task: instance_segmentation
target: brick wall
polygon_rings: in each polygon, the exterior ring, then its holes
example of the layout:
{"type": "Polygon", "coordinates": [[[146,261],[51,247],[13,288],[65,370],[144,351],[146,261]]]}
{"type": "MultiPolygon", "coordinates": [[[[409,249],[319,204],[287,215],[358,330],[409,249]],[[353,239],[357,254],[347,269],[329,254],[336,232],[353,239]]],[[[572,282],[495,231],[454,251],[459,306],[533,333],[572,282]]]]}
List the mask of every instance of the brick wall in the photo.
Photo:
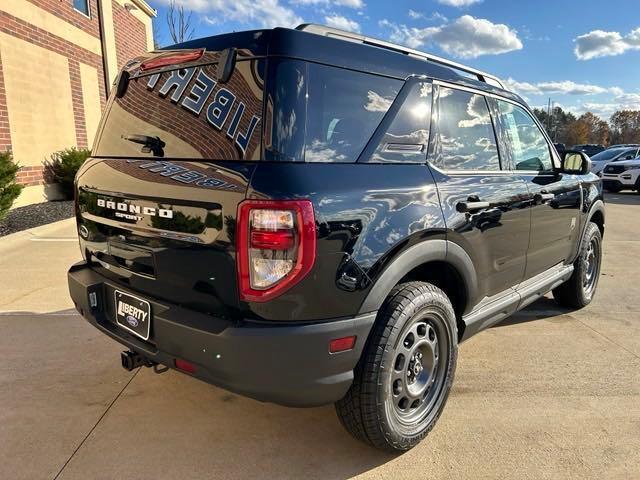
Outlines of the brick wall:
{"type": "MultiPolygon", "coordinates": [[[[0,8],[0,31],[19,39],[64,56],[68,60],[76,144],[80,148],[88,148],[88,138],[83,99],[83,93],[80,72],[80,63],[91,66],[98,71],[98,86],[101,108],[105,108],[106,96],[104,78],[103,60],[101,56],[77,45],[46,30],[35,26],[9,14],[0,8]]],[[[119,68],[128,60],[147,51],[146,34],[145,25],[114,0],[112,1],[116,56],[119,68]]],[[[22,1],[27,2],[61,19],[95,38],[100,38],[100,29],[97,0],[89,0],[90,15],[87,17],[73,8],[73,0],[5,0],[13,2],[22,1]]],[[[0,56],[0,152],[12,149],[5,85],[3,76],[2,61],[0,56]]],[[[18,182],[27,186],[38,185],[48,181],[43,176],[43,165],[22,166],[18,174],[18,182]]],[[[42,121],[46,121],[45,114],[42,121]]]]}
{"type": "Polygon", "coordinates": [[[2,68],[2,60],[0,55],[0,153],[11,149],[11,141],[8,117],[8,113],[6,99],[6,93],[4,83],[2,68]]]}
{"type": "MultiPolygon", "coordinates": [[[[104,79],[102,58],[99,56],[68,41],[10,15],[5,12],[0,12],[0,31],[20,39],[67,57],[69,61],[69,71],[72,90],[73,110],[76,129],[76,147],[87,148],[87,136],[85,126],[84,112],[78,62],[84,63],[97,69],[100,80],[104,79]]],[[[18,176],[18,182],[28,186],[43,184],[43,166],[22,166],[18,176]]],[[[0,116],[0,150],[6,150],[12,148],[9,133],[8,113],[0,116]]],[[[6,103],[6,94],[0,63],[0,114],[7,110],[6,103]]],[[[34,0],[33,3],[44,3],[50,8],[54,5],[66,5],[71,2],[61,2],[57,0],[34,0]]],[[[100,81],[99,86],[101,107],[104,107],[106,96],[104,81],[100,81]]],[[[91,29],[90,20],[84,17],[86,23],[83,27],[91,29]]],[[[83,16],[74,10],[72,18],[83,16]]]]}
{"type": "MultiPolygon", "coordinates": [[[[98,19],[97,0],[89,0],[90,15],[89,18],[74,9],[73,4],[73,0],[26,0],[31,3],[56,16],[62,19],[68,23],[96,37],[100,36],[99,24],[98,19]]],[[[20,1],[18,0],[6,0],[9,1],[20,1]]]]}
{"type": "Polygon", "coordinates": [[[143,23],[126,10],[123,6],[115,0],[112,0],[113,16],[115,37],[116,49],[116,54],[118,69],[121,69],[125,63],[131,59],[140,55],[147,51],[147,44],[146,29],[143,23]]]}

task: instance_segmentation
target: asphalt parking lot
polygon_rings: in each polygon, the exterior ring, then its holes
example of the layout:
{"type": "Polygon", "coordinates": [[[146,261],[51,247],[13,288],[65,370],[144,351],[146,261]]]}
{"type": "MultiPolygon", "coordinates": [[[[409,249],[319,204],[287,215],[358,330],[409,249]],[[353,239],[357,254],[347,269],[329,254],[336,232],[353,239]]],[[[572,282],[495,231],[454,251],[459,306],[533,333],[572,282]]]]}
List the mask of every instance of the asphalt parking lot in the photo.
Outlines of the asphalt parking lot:
{"type": "Polygon", "coordinates": [[[0,478],[13,479],[216,478],[306,478],[341,479],[352,478],[563,478],[640,478],[640,195],[625,193],[607,196],[607,218],[602,275],[596,300],[585,310],[572,312],[559,309],[548,297],[461,346],[455,384],[446,410],[432,434],[414,450],[399,456],[383,454],[359,443],[342,430],[331,406],[312,409],[290,409],[245,399],[172,371],[159,376],[147,368],[128,374],[119,365],[120,346],[84,322],[73,309],[66,290],[66,268],[80,257],[71,219],[0,239],[0,478]]]}

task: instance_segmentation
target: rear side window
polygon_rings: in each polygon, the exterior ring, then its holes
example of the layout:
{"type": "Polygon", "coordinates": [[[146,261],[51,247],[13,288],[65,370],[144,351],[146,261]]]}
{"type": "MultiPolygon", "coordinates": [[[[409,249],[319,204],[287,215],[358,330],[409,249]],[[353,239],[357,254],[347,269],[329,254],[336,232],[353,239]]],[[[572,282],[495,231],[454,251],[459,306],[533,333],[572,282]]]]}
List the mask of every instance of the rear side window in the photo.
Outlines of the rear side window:
{"type": "Polygon", "coordinates": [[[368,162],[401,163],[425,163],[429,138],[429,131],[432,107],[432,84],[425,82],[417,82],[411,86],[408,94],[386,130],[385,135],[368,162]]]}
{"type": "Polygon", "coordinates": [[[507,140],[506,151],[511,157],[513,167],[517,170],[547,172],[553,170],[553,163],[550,151],[550,147],[540,129],[530,115],[523,109],[511,103],[498,100],[497,104],[500,117],[500,124],[507,140]]]}
{"type": "Polygon", "coordinates": [[[487,171],[500,170],[500,165],[493,126],[490,115],[488,105],[484,96],[440,86],[439,96],[438,141],[440,150],[435,162],[438,166],[446,170],[487,171]]]}
{"type": "MultiPolygon", "coordinates": [[[[122,98],[114,98],[104,120],[104,126],[95,148],[95,155],[119,157],[157,157],[224,160],[260,159],[263,89],[264,59],[239,60],[230,80],[222,85],[217,82],[216,64],[181,69],[133,79],[129,83],[126,93],[122,98]]],[[[218,53],[208,51],[209,61],[216,61],[218,53]]]]}
{"type": "Polygon", "coordinates": [[[291,60],[276,60],[270,63],[266,112],[265,155],[268,160],[319,162],[355,162],[376,129],[395,98],[403,83],[399,80],[328,66],[291,60]]]}

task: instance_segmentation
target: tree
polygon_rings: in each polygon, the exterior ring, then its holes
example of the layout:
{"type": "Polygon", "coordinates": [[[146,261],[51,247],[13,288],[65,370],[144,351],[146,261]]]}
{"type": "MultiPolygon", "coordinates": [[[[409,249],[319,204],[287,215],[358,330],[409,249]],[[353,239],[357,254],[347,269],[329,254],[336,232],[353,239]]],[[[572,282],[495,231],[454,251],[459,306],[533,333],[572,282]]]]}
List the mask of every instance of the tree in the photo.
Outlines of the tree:
{"type": "Polygon", "coordinates": [[[615,112],[610,119],[611,137],[611,141],[614,143],[640,143],[640,111],[623,110],[615,112]]]}
{"type": "Polygon", "coordinates": [[[609,142],[610,130],[607,122],[590,112],[587,112],[577,119],[586,125],[588,131],[587,136],[587,141],[582,143],[603,144],[608,144],[609,142]]]}
{"type": "Polygon", "coordinates": [[[166,17],[169,32],[174,43],[182,43],[189,40],[193,37],[195,27],[192,24],[192,19],[193,11],[185,12],[184,6],[183,4],[177,5],[175,0],[170,0],[166,17]]]}
{"type": "Polygon", "coordinates": [[[571,112],[565,112],[561,107],[555,106],[552,111],[552,118],[550,123],[547,111],[540,109],[534,109],[534,113],[547,132],[554,142],[567,143],[567,133],[570,125],[576,121],[576,117],[571,112]]]}
{"type": "Polygon", "coordinates": [[[589,124],[583,119],[578,119],[580,120],[575,121],[568,126],[565,138],[565,144],[569,146],[580,144],[584,144],[589,143],[589,136],[591,132],[589,124]]]}

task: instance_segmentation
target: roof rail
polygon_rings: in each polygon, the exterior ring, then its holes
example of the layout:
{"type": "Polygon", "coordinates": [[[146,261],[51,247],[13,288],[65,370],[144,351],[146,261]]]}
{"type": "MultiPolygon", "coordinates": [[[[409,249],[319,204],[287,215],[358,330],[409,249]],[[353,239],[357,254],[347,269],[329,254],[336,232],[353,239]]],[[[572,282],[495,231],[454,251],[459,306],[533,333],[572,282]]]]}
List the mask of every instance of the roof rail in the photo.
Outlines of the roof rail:
{"type": "Polygon", "coordinates": [[[423,52],[386,41],[347,31],[319,24],[301,24],[295,29],[307,32],[338,39],[375,46],[411,56],[458,70],[474,76],[479,81],[504,89],[505,88],[501,80],[495,76],[465,65],[434,55],[423,52]]]}

